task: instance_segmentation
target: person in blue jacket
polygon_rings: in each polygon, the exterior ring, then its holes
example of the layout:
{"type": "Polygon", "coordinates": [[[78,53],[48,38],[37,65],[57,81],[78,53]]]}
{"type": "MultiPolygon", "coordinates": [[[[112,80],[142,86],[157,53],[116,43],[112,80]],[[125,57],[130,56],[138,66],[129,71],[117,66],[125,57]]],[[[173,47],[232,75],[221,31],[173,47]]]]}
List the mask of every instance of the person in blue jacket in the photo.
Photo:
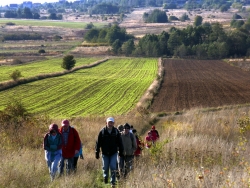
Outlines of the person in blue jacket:
{"type": "Polygon", "coordinates": [[[62,156],[62,136],[59,132],[58,129],[58,125],[53,123],[49,127],[49,132],[45,134],[43,142],[43,147],[45,151],[45,159],[47,162],[51,179],[51,181],[53,181],[55,177],[58,170],[58,166],[62,156]]]}

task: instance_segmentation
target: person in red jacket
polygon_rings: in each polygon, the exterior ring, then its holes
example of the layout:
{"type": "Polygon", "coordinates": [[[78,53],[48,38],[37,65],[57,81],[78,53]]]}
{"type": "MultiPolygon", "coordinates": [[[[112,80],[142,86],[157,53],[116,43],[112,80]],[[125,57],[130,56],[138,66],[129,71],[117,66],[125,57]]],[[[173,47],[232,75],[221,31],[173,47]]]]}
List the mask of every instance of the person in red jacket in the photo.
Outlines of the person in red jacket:
{"type": "Polygon", "coordinates": [[[146,148],[150,148],[154,143],[154,142],[151,131],[149,131],[147,137],[146,135],[145,140],[146,148]]]}
{"type": "Polygon", "coordinates": [[[74,159],[75,154],[79,153],[79,152],[81,145],[81,141],[78,133],[75,128],[71,127],[69,122],[66,118],[65,120],[63,120],[61,124],[62,126],[59,130],[59,131],[62,135],[63,140],[62,151],[62,158],[60,162],[59,169],[60,176],[61,175],[63,175],[64,168],[64,164],[66,161],[66,174],[68,175],[73,171],[73,167],[74,159]]]}
{"type": "Polygon", "coordinates": [[[152,138],[154,142],[159,139],[159,134],[157,130],[156,131],[154,124],[151,128],[151,132],[152,138]]]}
{"type": "Polygon", "coordinates": [[[136,139],[137,147],[136,152],[135,150],[134,155],[137,159],[142,153],[142,152],[144,145],[143,141],[140,139],[137,133],[137,130],[136,129],[132,129],[134,130],[132,131],[136,139]]]}

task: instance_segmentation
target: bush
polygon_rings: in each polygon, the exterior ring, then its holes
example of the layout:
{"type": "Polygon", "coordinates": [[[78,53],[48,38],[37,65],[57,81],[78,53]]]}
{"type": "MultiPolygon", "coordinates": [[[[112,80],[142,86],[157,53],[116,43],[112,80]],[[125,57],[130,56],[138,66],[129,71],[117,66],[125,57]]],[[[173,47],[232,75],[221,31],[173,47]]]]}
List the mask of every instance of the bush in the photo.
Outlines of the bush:
{"type": "Polygon", "coordinates": [[[10,75],[11,78],[15,81],[19,79],[21,76],[22,78],[21,72],[18,70],[14,70],[16,71],[13,71],[10,75]]]}
{"type": "Polygon", "coordinates": [[[68,55],[63,58],[63,62],[61,66],[63,68],[67,70],[70,70],[75,66],[76,60],[75,60],[73,55],[68,55]]]}
{"type": "Polygon", "coordinates": [[[62,39],[62,37],[57,35],[56,35],[52,38],[56,41],[58,41],[62,39]]]}
{"type": "Polygon", "coordinates": [[[94,26],[92,22],[90,23],[88,23],[85,28],[86,29],[92,29],[94,26]]]}
{"type": "Polygon", "coordinates": [[[8,26],[16,25],[16,24],[12,22],[8,22],[4,25],[10,25],[8,26]]]}
{"type": "Polygon", "coordinates": [[[17,59],[13,59],[12,64],[22,64],[23,62],[21,60],[17,59]]]}
{"type": "Polygon", "coordinates": [[[45,50],[43,49],[41,49],[37,52],[40,53],[45,53],[45,50]]]}

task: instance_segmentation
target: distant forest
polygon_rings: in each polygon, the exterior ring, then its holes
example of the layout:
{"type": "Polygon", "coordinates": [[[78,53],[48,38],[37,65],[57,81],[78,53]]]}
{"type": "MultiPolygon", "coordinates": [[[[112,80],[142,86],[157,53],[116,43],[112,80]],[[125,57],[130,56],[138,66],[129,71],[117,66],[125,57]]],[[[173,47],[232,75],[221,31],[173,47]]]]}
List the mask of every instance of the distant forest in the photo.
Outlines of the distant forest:
{"type": "Polygon", "coordinates": [[[106,43],[111,46],[110,53],[114,55],[120,55],[142,57],[175,57],[186,58],[209,59],[219,59],[231,57],[244,57],[250,55],[250,38],[249,31],[243,26],[228,32],[225,31],[220,23],[216,23],[212,24],[208,23],[204,23],[198,26],[189,26],[183,29],[172,27],[169,32],[163,31],[160,35],[152,34],[147,34],[139,39],[135,39],[134,36],[127,34],[125,29],[121,28],[117,25],[114,25],[108,28],[99,29],[91,29],[86,33],[85,38],[86,42],[101,43],[106,43]]]}

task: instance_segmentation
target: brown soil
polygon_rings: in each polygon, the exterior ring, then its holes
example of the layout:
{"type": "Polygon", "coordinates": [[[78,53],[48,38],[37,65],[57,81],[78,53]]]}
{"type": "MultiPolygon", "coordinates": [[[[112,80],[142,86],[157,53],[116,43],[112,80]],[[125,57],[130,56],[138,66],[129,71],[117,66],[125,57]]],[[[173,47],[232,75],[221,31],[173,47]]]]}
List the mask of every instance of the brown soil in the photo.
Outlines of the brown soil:
{"type": "Polygon", "coordinates": [[[217,107],[227,105],[245,104],[250,102],[250,76],[249,72],[244,71],[241,69],[230,65],[222,61],[216,60],[211,61],[207,60],[181,60],[165,59],[163,65],[165,74],[163,80],[162,86],[154,100],[150,110],[153,112],[173,112],[191,109],[197,107],[205,108],[208,107],[217,107]]]}

